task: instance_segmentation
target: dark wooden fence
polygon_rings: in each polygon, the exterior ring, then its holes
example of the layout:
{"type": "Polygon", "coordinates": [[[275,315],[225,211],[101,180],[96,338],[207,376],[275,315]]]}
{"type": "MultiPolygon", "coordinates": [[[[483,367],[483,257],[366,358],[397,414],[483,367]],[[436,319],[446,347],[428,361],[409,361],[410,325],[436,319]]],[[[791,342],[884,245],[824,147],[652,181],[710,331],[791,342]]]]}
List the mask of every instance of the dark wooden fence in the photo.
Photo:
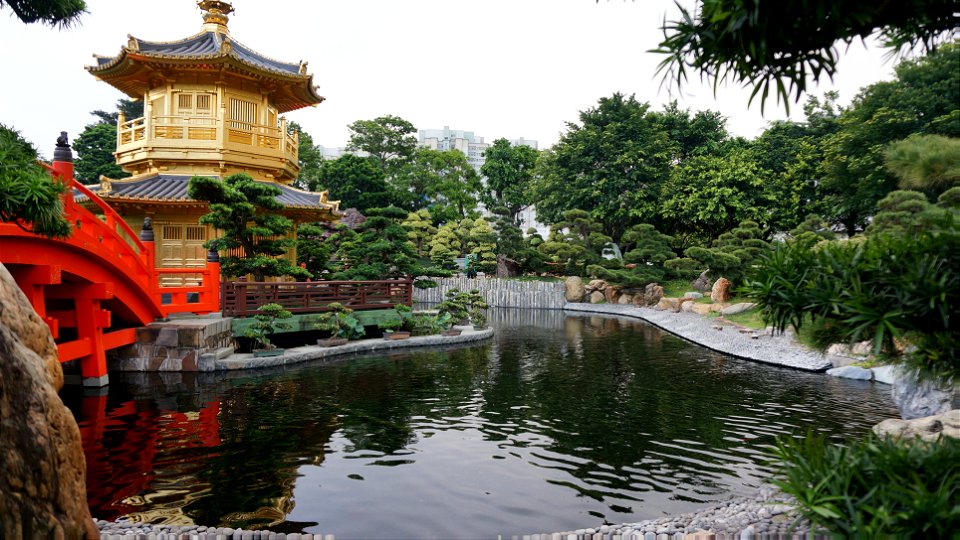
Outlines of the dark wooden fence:
{"type": "Polygon", "coordinates": [[[224,317],[246,317],[255,315],[260,306],[271,303],[277,303],[293,313],[313,313],[326,311],[328,303],[338,302],[354,310],[388,309],[397,304],[412,305],[412,280],[350,281],[282,282],[275,283],[238,281],[234,282],[223,282],[221,286],[221,309],[224,317]]]}

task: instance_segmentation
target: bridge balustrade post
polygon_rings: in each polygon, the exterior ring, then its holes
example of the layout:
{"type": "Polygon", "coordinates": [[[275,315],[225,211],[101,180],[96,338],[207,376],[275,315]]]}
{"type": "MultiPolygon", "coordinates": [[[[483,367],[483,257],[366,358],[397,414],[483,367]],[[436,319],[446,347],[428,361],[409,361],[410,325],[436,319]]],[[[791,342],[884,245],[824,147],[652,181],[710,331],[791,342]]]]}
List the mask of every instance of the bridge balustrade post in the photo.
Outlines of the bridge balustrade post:
{"type": "Polygon", "coordinates": [[[139,236],[140,240],[144,246],[144,251],[141,255],[142,259],[150,273],[147,277],[148,287],[148,292],[151,297],[155,297],[159,288],[159,276],[155,270],[155,238],[152,226],[152,218],[145,217],[139,236]]]}
{"type": "Polygon", "coordinates": [[[203,293],[206,297],[206,302],[204,302],[212,311],[223,310],[223,296],[218,296],[221,292],[221,287],[220,264],[219,254],[215,247],[211,247],[207,256],[206,272],[203,293]]]}

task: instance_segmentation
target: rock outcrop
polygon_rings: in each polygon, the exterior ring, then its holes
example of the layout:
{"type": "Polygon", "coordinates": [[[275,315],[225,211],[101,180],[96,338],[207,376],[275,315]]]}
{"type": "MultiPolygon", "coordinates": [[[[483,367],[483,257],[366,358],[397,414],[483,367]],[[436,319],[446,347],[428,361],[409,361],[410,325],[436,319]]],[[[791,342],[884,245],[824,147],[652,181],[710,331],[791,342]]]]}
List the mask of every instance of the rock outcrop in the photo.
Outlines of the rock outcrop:
{"type": "Polygon", "coordinates": [[[720,277],[713,285],[711,295],[711,300],[716,303],[725,303],[729,301],[732,295],[731,290],[732,283],[727,278],[720,277]]]}
{"type": "Polygon", "coordinates": [[[891,419],[885,420],[873,427],[873,432],[880,436],[890,436],[903,439],[912,439],[917,437],[928,441],[935,440],[942,436],[947,437],[960,438],[960,409],[955,409],[940,414],[909,420],[891,419]]]}
{"type": "Polygon", "coordinates": [[[645,305],[650,306],[656,306],[664,296],[664,288],[656,283],[651,283],[646,285],[643,296],[645,305]]]}
{"type": "Polygon", "coordinates": [[[585,294],[585,287],[582,280],[579,276],[571,276],[566,278],[565,283],[565,300],[568,302],[574,302],[576,303],[583,302],[585,294]]]}
{"type": "Polygon", "coordinates": [[[0,405],[0,534],[4,538],[98,538],[99,534],[91,518],[87,504],[85,481],[85,462],[79,429],[70,411],[64,406],[57,393],[64,381],[55,346],[48,328],[33,310],[5,267],[0,265],[0,405]]]}

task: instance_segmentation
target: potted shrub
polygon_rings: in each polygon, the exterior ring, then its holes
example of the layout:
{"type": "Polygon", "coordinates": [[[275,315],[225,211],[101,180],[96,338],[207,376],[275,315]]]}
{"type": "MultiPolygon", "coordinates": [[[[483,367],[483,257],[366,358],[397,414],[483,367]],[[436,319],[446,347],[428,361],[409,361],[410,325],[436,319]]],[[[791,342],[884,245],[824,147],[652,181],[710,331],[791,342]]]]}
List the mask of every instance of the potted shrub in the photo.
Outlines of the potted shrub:
{"type": "Polygon", "coordinates": [[[467,303],[469,307],[470,320],[475,329],[481,329],[486,327],[487,318],[486,311],[489,307],[484,298],[477,289],[472,289],[467,296],[467,303]]]}
{"type": "Polygon", "coordinates": [[[390,340],[405,339],[410,338],[412,327],[412,307],[402,304],[396,304],[394,309],[399,318],[381,322],[378,326],[384,330],[384,339],[390,340]]]}
{"type": "Polygon", "coordinates": [[[255,357],[276,356],[283,354],[284,350],[271,343],[269,337],[279,329],[291,328],[290,323],[278,322],[280,320],[292,318],[292,313],[279,304],[271,303],[258,307],[258,314],[254,316],[255,322],[243,334],[254,341],[253,353],[255,357]]]}
{"type": "Polygon", "coordinates": [[[335,302],[328,305],[329,310],[318,317],[314,328],[321,330],[329,331],[332,335],[327,339],[318,339],[317,343],[321,346],[336,346],[344,344],[348,341],[362,338],[366,334],[363,326],[353,314],[353,310],[335,302]]]}
{"type": "Polygon", "coordinates": [[[438,315],[449,314],[451,320],[453,325],[466,325],[470,313],[469,304],[469,293],[463,292],[456,288],[452,288],[446,292],[444,300],[437,305],[438,315]]]}

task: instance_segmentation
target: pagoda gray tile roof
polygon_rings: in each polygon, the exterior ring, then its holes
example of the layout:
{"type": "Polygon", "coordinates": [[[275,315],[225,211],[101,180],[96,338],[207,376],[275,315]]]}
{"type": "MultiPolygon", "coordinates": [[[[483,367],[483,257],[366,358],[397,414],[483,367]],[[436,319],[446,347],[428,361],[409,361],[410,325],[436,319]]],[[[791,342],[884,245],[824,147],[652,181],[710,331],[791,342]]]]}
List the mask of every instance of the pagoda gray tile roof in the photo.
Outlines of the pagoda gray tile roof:
{"type": "MultiPolygon", "coordinates": [[[[152,201],[194,201],[187,194],[187,187],[191,176],[165,175],[160,174],[135,180],[115,180],[109,182],[110,191],[103,191],[101,185],[95,186],[90,186],[91,191],[102,197],[118,199],[152,201]]],[[[275,199],[286,207],[297,208],[324,209],[334,205],[322,203],[322,193],[305,192],[282,184],[269,183],[278,187],[282,193],[275,199]]],[[[76,197],[75,191],[75,199],[79,202],[87,198],[84,196],[76,197]]]]}
{"type": "MultiPolygon", "coordinates": [[[[269,58],[238,42],[226,34],[206,30],[182,40],[167,42],[151,42],[131,36],[126,50],[158,58],[193,59],[202,60],[225,56],[232,56],[247,64],[262,69],[289,76],[300,76],[300,64],[283,62],[269,58]],[[224,44],[229,40],[229,47],[224,51],[224,44]]],[[[111,57],[97,55],[94,69],[108,67],[119,61],[123,54],[111,57]]]]}

